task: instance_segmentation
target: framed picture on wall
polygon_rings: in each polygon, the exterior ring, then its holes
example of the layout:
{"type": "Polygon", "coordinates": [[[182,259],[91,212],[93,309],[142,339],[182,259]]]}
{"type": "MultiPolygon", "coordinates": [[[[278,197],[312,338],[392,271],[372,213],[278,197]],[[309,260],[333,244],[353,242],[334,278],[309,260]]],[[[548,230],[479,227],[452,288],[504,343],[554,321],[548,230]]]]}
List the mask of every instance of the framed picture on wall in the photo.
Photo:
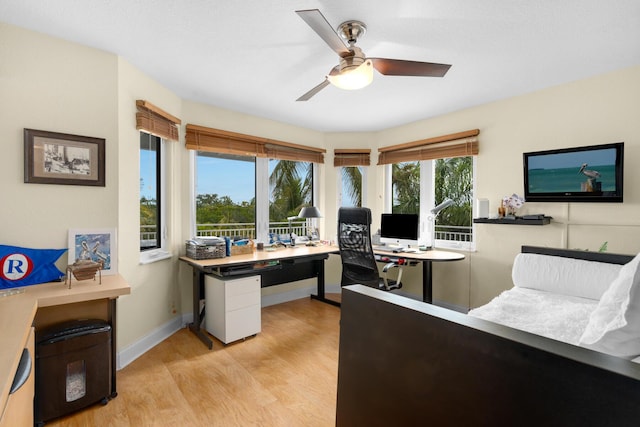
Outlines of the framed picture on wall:
{"type": "Polygon", "coordinates": [[[24,183],[77,185],[92,186],[105,186],[105,139],[30,129],[24,129],[24,183]]]}
{"type": "Polygon", "coordinates": [[[104,266],[102,273],[108,275],[117,273],[117,253],[116,230],[113,228],[105,229],[69,229],[69,235],[68,262],[71,264],[78,260],[102,261],[104,266]]]}

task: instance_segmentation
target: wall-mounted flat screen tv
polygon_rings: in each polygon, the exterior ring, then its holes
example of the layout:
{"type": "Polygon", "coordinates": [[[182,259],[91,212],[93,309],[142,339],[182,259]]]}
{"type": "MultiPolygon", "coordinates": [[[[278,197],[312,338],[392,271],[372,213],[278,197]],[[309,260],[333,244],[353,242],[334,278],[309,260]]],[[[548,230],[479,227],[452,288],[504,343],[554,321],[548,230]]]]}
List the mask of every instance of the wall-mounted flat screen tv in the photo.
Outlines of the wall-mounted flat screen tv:
{"type": "Polygon", "coordinates": [[[608,144],[523,153],[524,171],[525,201],[530,202],[623,202],[623,168],[624,142],[608,144]]]}

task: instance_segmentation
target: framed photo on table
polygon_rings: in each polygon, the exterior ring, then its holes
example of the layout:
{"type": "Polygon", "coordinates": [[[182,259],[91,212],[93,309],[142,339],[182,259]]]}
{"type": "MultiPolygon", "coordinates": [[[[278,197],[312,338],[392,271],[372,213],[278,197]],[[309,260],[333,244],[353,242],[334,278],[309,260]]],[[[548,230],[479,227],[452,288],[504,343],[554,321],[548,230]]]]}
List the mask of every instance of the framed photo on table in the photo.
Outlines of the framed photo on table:
{"type": "Polygon", "coordinates": [[[106,275],[113,274],[117,274],[117,253],[116,230],[113,228],[105,229],[69,229],[69,237],[68,260],[70,265],[79,260],[102,261],[104,266],[101,273],[106,275]]]}
{"type": "Polygon", "coordinates": [[[30,129],[24,129],[24,183],[31,183],[95,186],[105,186],[105,139],[30,129]]]}

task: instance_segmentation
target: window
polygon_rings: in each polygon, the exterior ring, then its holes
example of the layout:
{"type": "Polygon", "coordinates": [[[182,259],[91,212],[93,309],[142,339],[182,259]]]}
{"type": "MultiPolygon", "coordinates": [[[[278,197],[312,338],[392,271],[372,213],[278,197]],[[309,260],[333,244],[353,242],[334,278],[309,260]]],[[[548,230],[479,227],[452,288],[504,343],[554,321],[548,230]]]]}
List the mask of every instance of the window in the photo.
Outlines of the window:
{"type": "Polygon", "coordinates": [[[170,256],[165,247],[166,228],[165,224],[164,169],[164,143],[161,138],[144,132],[140,132],[140,240],[141,262],[145,263],[166,258],[170,256]]]}
{"type": "Polygon", "coordinates": [[[254,239],[256,235],[256,161],[254,157],[198,151],[196,169],[196,236],[210,236],[244,238],[254,239]]]}
{"type": "Polygon", "coordinates": [[[473,245],[472,209],[475,156],[465,156],[432,160],[414,161],[391,164],[387,166],[391,184],[387,204],[392,213],[416,213],[420,215],[421,225],[421,240],[425,242],[430,239],[432,221],[434,220],[431,209],[450,197],[454,201],[453,205],[441,211],[435,218],[435,242],[437,246],[466,249],[472,249],[473,245]]]}
{"type": "MultiPolygon", "coordinates": [[[[272,159],[202,151],[198,151],[196,157],[195,236],[215,236],[236,239],[247,238],[265,242],[276,239],[288,239],[289,229],[289,218],[297,216],[303,206],[312,205],[314,198],[314,163],[298,161],[272,159]]],[[[298,235],[307,235],[307,221],[292,219],[293,232],[298,235]]]]}
{"type": "Polygon", "coordinates": [[[420,177],[420,162],[405,162],[392,165],[392,192],[393,200],[391,213],[416,214],[420,214],[420,188],[421,184],[420,177]]]}
{"type": "Polygon", "coordinates": [[[434,182],[435,200],[435,206],[449,198],[455,201],[453,205],[441,211],[435,220],[435,231],[436,239],[446,243],[450,246],[464,247],[470,249],[473,242],[472,211],[474,163],[474,156],[439,159],[435,160],[434,182]]]}
{"type": "Polygon", "coordinates": [[[313,205],[313,163],[307,162],[287,160],[269,159],[269,241],[278,240],[289,241],[289,233],[292,232],[299,236],[307,236],[307,221],[296,218],[302,207],[313,205]]]}
{"type": "MultiPolygon", "coordinates": [[[[214,166],[202,164],[195,164],[198,192],[204,194],[216,194],[218,198],[228,202],[226,209],[230,214],[225,217],[239,222],[216,227],[211,224],[206,225],[198,223],[203,217],[199,215],[200,206],[196,206],[193,231],[196,236],[209,234],[221,236],[254,238],[266,243],[273,237],[288,236],[289,223],[300,211],[303,206],[313,203],[315,190],[314,183],[314,176],[317,172],[317,163],[323,163],[326,149],[304,146],[298,144],[190,124],[186,124],[185,144],[187,149],[197,151],[197,160],[202,157],[219,158],[235,161],[234,165],[227,173],[212,179],[207,190],[203,190],[203,177],[207,169],[214,166]],[[239,191],[253,189],[253,201],[247,196],[238,198],[234,195],[239,191]],[[242,163],[253,163],[253,172],[249,166],[244,169],[242,163]],[[246,214],[243,218],[240,214],[246,214]]],[[[306,233],[306,224],[303,220],[295,234],[306,233]]]]}
{"type": "Polygon", "coordinates": [[[363,194],[367,194],[366,189],[366,172],[370,163],[371,150],[359,148],[336,148],[334,151],[334,166],[339,168],[338,173],[339,177],[337,181],[338,206],[345,207],[363,207],[363,194]]]}
{"type": "Polygon", "coordinates": [[[366,177],[366,168],[363,166],[346,166],[340,167],[339,174],[340,178],[338,182],[339,187],[338,192],[339,198],[338,205],[344,207],[362,207],[362,195],[366,193],[365,187],[366,177]]]}

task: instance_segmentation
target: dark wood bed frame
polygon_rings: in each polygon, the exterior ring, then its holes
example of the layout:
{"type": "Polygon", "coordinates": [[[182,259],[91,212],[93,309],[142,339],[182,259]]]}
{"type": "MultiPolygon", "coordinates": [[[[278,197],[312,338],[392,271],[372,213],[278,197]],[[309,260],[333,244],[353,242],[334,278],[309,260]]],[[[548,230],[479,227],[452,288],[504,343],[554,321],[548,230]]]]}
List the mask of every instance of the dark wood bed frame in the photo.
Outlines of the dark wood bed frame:
{"type": "MultiPolygon", "coordinates": [[[[525,332],[361,285],[343,287],[341,313],[336,426],[580,426],[637,426],[640,421],[640,364],[525,332]]],[[[522,251],[621,264],[631,261],[632,256],[523,246],[522,251]]]]}

